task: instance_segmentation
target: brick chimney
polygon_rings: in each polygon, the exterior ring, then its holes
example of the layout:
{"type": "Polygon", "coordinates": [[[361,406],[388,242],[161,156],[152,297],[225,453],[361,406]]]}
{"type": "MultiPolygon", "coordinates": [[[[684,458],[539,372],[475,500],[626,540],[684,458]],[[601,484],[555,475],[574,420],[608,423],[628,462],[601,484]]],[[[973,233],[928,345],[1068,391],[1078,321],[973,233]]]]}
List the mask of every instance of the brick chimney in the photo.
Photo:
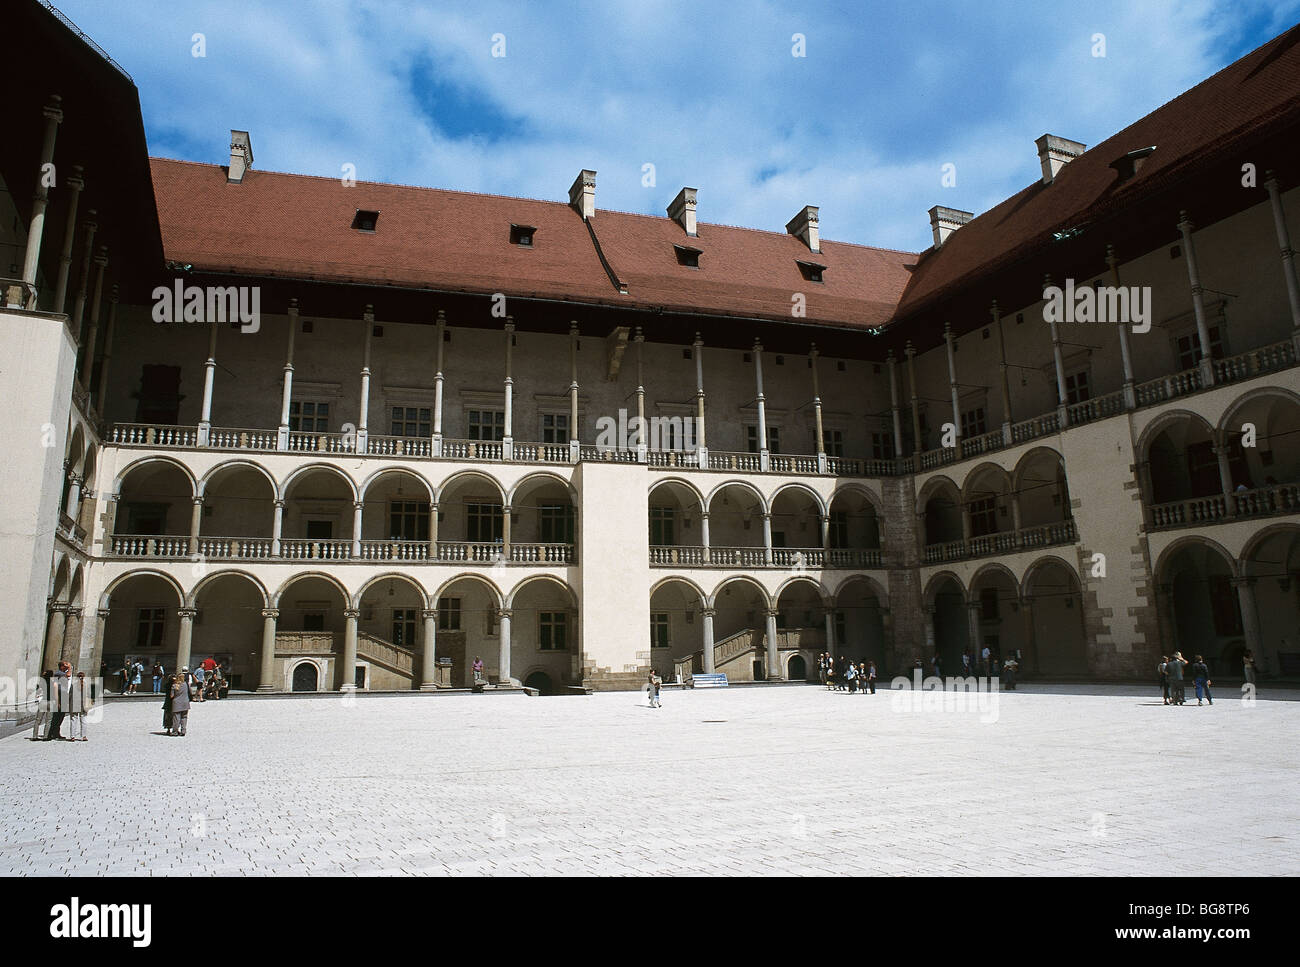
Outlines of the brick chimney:
{"type": "Polygon", "coordinates": [[[569,205],[585,219],[593,217],[595,213],[595,185],[596,171],[587,169],[583,169],[576,178],[569,190],[569,205]]]}
{"type": "Polygon", "coordinates": [[[1054,135],[1046,134],[1036,140],[1042,173],[1042,184],[1047,185],[1052,183],[1059,172],[1067,163],[1082,154],[1086,149],[1087,145],[1054,135]]]}
{"type": "Polygon", "coordinates": [[[819,218],[819,209],[815,206],[807,206],[786,224],[786,231],[801,239],[813,253],[820,253],[819,232],[818,226],[819,218]]]}
{"type": "Polygon", "coordinates": [[[684,229],[686,236],[697,237],[696,209],[697,201],[697,189],[684,186],[667,208],[667,215],[684,229]]]}
{"type": "Polygon", "coordinates": [[[934,206],[929,210],[930,222],[933,234],[934,248],[939,249],[951,234],[970,221],[974,217],[972,213],[940,206],[934,206]]]}
{"type": "Polygon", "coordinates": [[[253,157],[250,138],[247,131],[232,130],[230,141],[230,160],[228,172],[228,183],[241,183],[245,173],[253,164],[253,157]]]}

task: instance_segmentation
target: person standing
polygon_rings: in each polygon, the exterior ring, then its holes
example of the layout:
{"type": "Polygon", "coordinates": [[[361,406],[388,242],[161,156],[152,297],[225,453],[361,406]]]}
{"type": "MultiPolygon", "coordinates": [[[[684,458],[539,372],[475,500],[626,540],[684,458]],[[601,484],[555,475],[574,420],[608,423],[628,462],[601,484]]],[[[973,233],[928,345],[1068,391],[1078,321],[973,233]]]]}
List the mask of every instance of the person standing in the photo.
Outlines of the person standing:
{"type": "Polygon", "coordinates": [[[1165,666],[1168,678],[1171,697],[1171,704],[1178,705],[1185,705],[1184,680],[1184,667],[1188,664],[1182,657],[1180,652],[1176,651],[1165,666]]]}
{"type": "Polygon", "coordinates": [[[60,661],[54,674],[52,683],[53,687],[51,698],[53,704],[48,732],[46,738],[50,740],[62,738],[61,733],[62,722],[68,711],[71,680],[71,670],[70,663],[66,661],[60,661]]]}
{"type": "Polygon", "coordinates": [[[857,688],[857,670],[854,663],[848,662],[845,671],[845,678],[847,689],[850,694],[856,692],[857,688]]]}
{"type": "Polygon", "coordinates": [[[159,694],[162,690],[162,684],[165,673],[165,667],[160,660],[156,660],[153,666],[152,673],[152,690],[154,694],[159,694]]]}
{"type": "Polygon", "coordinates": [[[868,671],[867,676],[868,686],[871,694],[875,694],[875,684],[877,676],[877,670],[874,661],[868,661],[868,671]]]}
{"type": "Polygon", "coordinates": [[[1013,655],[1006,660],[1003,665],[1003,682],[1005,687],[1009,690],[1015,690],[1016,686],[1016,673],[1018,669],[1018,662],[1013,655]]]}
{"type": "Polygon", "coordinates": [[[1243,659],[1243,670],[1245,682],[1252,685],[1256,684],[1256,673],[1254,656],[1252,651],[1248,649],[1244,652],[1243,659]]]}
{"type": "Polygon", "coordinates": [[[1210,688],[1209,670],[1201,655],[1196,655],[1191,671],[1194,682],[1198,706],[1202,705],[1202,691],[1211,706],[1213,703],[1210,688]]]}
{"type": "Polygon", "coordinates": [[[484,666],[480,656],[475,656],[472,666],[474,685],[480,685],[483,681],[484,666]]]}
{"type": "Polygon", "coordinates": [[[1159,679],[1159,683],[1162,695],[1162,704],[1166,705],[1170,704],[1169,678],[1167,668],[1169,657],[1165,654],[1158,665],[1159,679]]]}
{"type": "Polygon", "coordinates": [[[69,731],[69,741],[87,741],[85,730],[85,718],[92,705],[91,696],[86,681],[84,672],[78,672],[76,679],[72,682],[70,690],[69,709],[70,722],[69,731]]]}
{"type": "Polygon", "coordinates": [[[184,674],[175,676],[170,690],[171,694],[172,720],[172,734],[182,736],[186,735],[190,705],[190,687],[184,674]]]}
{"type": "Polygon", "coordinates": [[[661,707],[660,695],[662,680],[656,671],[652,669],[649,674],[648,678],[647,691],[649,702],[649,707],[656,708],[661,707]]]}
{"type": "Polygon", "coordinates": [[[205,677],[206,673],[202,663],[192,671],[192,676],[195,687],[195,700],[199,702],[205,701],[204,693],[206,685],[205,677]]]}
{"type": "Polygon", "coordinates": [[[983,648],[981,654],[981,676],[988,677],[990,670],[990,666],[991,650],[987,643],[983,648]]]}
{"type": "Polygon", "coordinates": [[[42,741],[41,730],[43,726],[48,732],[53,706],[53,690],[52,679],[54,674],[53,670],[46,670],[43,674],[37,687],[36,704],[36,717],[33,724],[32,741],[42,741]]]}
{"type": "Polygon", "coordinates": [[[162,713],[163,719],[162,723],[164,731],[169,736],[173,734],[172,723],[172,695],[171,686],[175,676],[167,679],[163,692],[163,698],[162,713]]]}
{"type": "Polygon", "coordinates": [[[130,669],[131,673],[131,677],[130,694],[136,694],[139,686],[141,685],[144,671],[144,667],[137,658],[132,664],[130,669]]]}

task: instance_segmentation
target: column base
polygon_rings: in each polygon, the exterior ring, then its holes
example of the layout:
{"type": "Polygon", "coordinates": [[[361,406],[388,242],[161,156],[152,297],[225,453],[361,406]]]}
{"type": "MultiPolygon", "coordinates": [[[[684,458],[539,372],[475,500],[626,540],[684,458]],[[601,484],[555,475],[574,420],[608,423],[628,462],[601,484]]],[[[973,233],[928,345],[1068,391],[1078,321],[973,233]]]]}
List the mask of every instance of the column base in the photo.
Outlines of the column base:
{"type": "Polygon", "coordinates": [[[418,690],[423,692],[439,690],[441,686],[435,682],[425,682],[420,684],[418,690]]]}
{"type": "Polygon", "coordinates": [[[355,692],[359,690],[354,683],[345,683],[339,687],[338,691],[343,692],[355,692]]]}
{"type": "Polygon", "coordinates": [[[259,694],[271,694],[277,692],[277,690],[274,686],[267,684],[269,685],[259,685],[255,691],[259,694]]]}

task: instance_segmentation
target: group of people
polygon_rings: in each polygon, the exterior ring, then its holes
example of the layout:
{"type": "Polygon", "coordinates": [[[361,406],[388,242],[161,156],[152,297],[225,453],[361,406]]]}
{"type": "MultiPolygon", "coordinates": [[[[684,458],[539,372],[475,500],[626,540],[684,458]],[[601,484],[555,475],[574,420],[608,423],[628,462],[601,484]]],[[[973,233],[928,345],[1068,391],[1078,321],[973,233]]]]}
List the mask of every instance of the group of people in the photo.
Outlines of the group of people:
{"type": "MultiPolygon", "coordinates": [[[[1160,686],[1164,705],[1186,705],[1184,679],[1184,671],[1189,663],[1182,657],[1181,652],[1175,651],[1172,656],[1163,656],[1158,666],[1160,686]]],[[[1203,697],[1211,706],[1213,702],[1210,690],[1211,683],[1208,666],[1201,655],[1195,655],[1195,662],[1191,664],[1191,673],[1194,683],[1198,706],[1203,704],[1203,697]]],[[[1247,651],[1247,667],[1253,680],[1253,659],[1247,651]]]]}
{"type": "Polygon", "coordinates": [[[73,673],[70,662],[61,660],[55,669],[45,671],[37,700],[37,713],[33,724],[32,741],[64,739],[71,741],[87,741],[85,725],[87,714],[93,706],[92,684],[86,680],[84,671],[73,673]],[[66,718],[69,722],[69,734],[65,737],[62,733],[62,725],[66,718]]]}
{"type": "MultiPolygon", "coordinates": [[[[228,697],[229,683],[224,666],[210,656],[191,671],[187,665],[182,670],[195,692],[195,702],[228,697]]],[[[138,658],[127,657],[117,673],[121,680],[121,695],[137,694],[143,683],[146,668],[138,658]]],[[[152,694],[163,694],[170,690],[176,675],[168,675],[162,660],[155,660],[152,665],[152,694]]],[[[106,662],[101,664],[101,678],[107,679],[109,668],[106,662]]]]}
{"type": "MultiPolygon", "coordinates": [[[[961,658],[961,677],[968,678],[974,676],[982,678],[998,678],[1004,689],[1015,690],[1019,664],[1019,651],[1013,652],[1004,659],[1000,657],[986,644],[977,656],[975,652],[969,648],[964,651],[961,658]]],[[[936,652],[929,662],[931,675],[940,679],[944,677],[940,655],[936,652]]],[[[917,657],[914,670],[924,672],[922,660],[917,657]]]]}
{"type": "Polygon", "coordinates": [[[843,690],[851,693],[858,692],[875,694],[877,671],[874,661],[853,662],[843,655],[836,659],[828,653],[823,653],[819,658],[819,678],[828,690],[843,690]]]}

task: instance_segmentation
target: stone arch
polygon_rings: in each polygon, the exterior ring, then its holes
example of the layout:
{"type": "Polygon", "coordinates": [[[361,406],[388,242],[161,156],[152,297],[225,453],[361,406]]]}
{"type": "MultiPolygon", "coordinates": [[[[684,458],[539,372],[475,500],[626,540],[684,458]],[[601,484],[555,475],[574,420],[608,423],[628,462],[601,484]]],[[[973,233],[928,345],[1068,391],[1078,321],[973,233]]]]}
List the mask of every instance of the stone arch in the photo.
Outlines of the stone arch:
{"type": "Polygon", "coordinates": [[[447,590],[455,583],[466,580],[481,584],[487,589],[495,604],[498,608],[503,607],[504,595],[500,588],[490,579],[480,574],[469,572],[463,572],[444,581],[436,590],[431,599],[435,604],[444,597],[447,590]]]}
{"type": "Polygon", "coordinates": [[[1264,543],[1274,537],[1284,534],[1289,534],[1300,539],[1300,525],[1289,522],[1279,522],[1264,527],[1252,534],[1243,547],[1238,559],[1239,567],[1239,574],[1246,575],[1245,565],[1264,543]]]}
{"type": "Polygon", "coordinates": [[[1220,440],[1227,434],[1240,431],[1238,426],[1234,431],[1232,425],[1238,413],[1248,405],[1260,399],[1275,398],[1300,408],[1300,394],[1281,386],[1262,386],[1250,390],[1235,398],[1225,410],[1215,428],[1220,440]]]}
{"type": "Polygon", "coordinates": [[[1191,534],[1176,539],[1161,552],[1154,565],[1153,572],[1158,582],[1169,561],[1182,550],[1191,546],[1201,546],[1211,549],[1221,556],[1229,565],[1234,577],[1239,576],[1240,572],[1237,557],[1229,553],[1223,545],[1209,537],[1197,534],[1191,534]]]}
{"type": "Polygon", "coordinates": [[[133,578],[149,576],[158,578],[171,587],[176,596],[176,608],[182,607],[186,599],[186,593],[180,584],[171,575],[164,571],[146,568],[129,571],[119,575],[111,581],[101,594],[99,608],[101,610],[110,608],[111,595],[119,586],[133,578]]]}
{"type": "Polygon", "coordinates": [[[1203,416],[1191,410],[1181,408],[1163,412],[1144,427],[1134,448],[1140,462],[1150,459],[1148,451],[1151,444],[1160,434],[1184,421],[1191,421],[1203,429],[1211,439],[1217,439],[1216,428],[1203,416]]]}
{"type": "Polygon", "coordinates": [[[828,505],[821,495],[807,484],[797,481],[792,481],[780,485],[771,495],[769,499],[769,506],[774,508],[777,498],[790,491],[799,491],[811,499],[819,515],[823,516],[828,513],[828,505]]]}
{"type": "Polygon", "coordinates": [[[433,502],[435,490],[433,484],[422,474],[411,468],[400,466],[390,466],[378,469],[372,472],[363,480],[358,489],[358,499],[364,501],[371,486],[384,476],[399,474],[415,478],[424,487],[425,493],[431,503],[433,502]]]}
{"type": "Polygon", "coordinates": [[[541,470],[531,472],[526,474],[513,484],[505,494],[505,502],[512,507],[516,506],[518,496],[522,490],[535,484],[546,482],[558,484],[564,488],[568,494],[571,502],[575,507],[579,505],[579,498],[572,482],[554,471],[541,470]]]}
{"type": "Polygon", "coordinates": [[[353,501],[359,500],[357,486],[351,476],[340,468],[331,464],[318,462],[308,464],[295,468],[284,480],[277,495],[278,499],[287,500],[289,491],[294,482],[312,473],[322,471],[339,479],[345,483],[353,501]]]}
{"type": "Polygon", "coordinates": [[[261,476],[270,486],[273,499],[279,496],[279,485],[269,470],[255,461],[246,459],[231,459],[220,462],[208,470],[196,483],[196,496],[202,496],[206,495],[207,488],[216,477],[230,470],[243,469],[252,470],[261,476]]]}
{"type": "Polygon", "coordinates": [[[359,608],[366,593],[373,587],[386,580],[399,580],[415,589],[418,593],[421,600],[421,608],[426,609],[432,606],[428,593],[424,586],[413,576],[399,572],[385,572],[373,576],[362,585],[349,600],[351,608],[359,608]]]}
{"type": "Polygon", "coordinates": [[[71,579],[71,566],[69,557],[65,554],[60,554],[51,572],[49,596],[52,603],[66,603],[66,597],[71,579]]]}
{"type": "Polygon", "coordinates": [[[193,473],[183,462],[165,455],[150,455],[139,458],[120,468],[114,480],[113,487],[113,493],[115,497],[121,496],[122,486],[128,476],[138,469],[151,464],[162,464],[179,470],[190,483],[191,491],[190,498],[197,494],[197,481],[193,473]]]}
{"type": "Polygon", "coordinates": [[[476,469],[466,469],[454,473],[435,488],[435,492],[438,504],[442,503],[447,492],[464,481],[475,480],[485,482],[493,488],[504,504],[505,500],[505,490],[499,480],[487,472],[476,469]]]}
{"type": "Polygon", "coordinates": [[[279,585],[271,599],[271,607],[279,608],[282,597],[286,590],[294,584],[309,578],[317,578],[331,585],[340,595],[345,607],[351,607],[352,595],[338,578],[326,572],[309,570],[295,573],[286,579],[279,585]]]}
{"type": "Polygon", "coordinates": [[[554,575],[546,574],[537,574],[526,577],[512,588],[507,595],[504,607],[508,609],[513,608],[517,596],[529,585],[542,582],[556,586],[568,594],[570,606],[576,608],[578,604],[577,594],[569,583],[554,575]]]}
{"type": "Polygon", "coordinates": [[[1092,670],[1083,611],[1082,582],[1077,567],[1057,555],[1037,557],[1027,568],[1021,586],[1021,599],[1029,606],[1030,638],[1025,649],[1029,667],[1024,670],[1032,674],[1070,677],[1088,675],[1092,670]],[[1042,583],[1054,570],[1065,577],[1065,586],[1060,590],[1044,590],[1042,583]]]}
{"type": "Polygon", "coordinates": [[[1012,473],[1000,464],[993,461],[984,461],[971,469],[966,475],[960,492],[960,496],[963,503],[969,503],[973,496],[976,483],[986,478],[991,477],[1004,485],[1003,495],[1011,492],[1014,483],[1012,473]]]}
{"type": "Polygon", "coordinates": [[[934,573],[926,583],[922,593],[922,601],[924,606],[933,606],[934,597],[937,588],[947,581],[953,581],[961,592],[964,599],[968,598],[968,589],[965,584],[955,572],[948,570],[944,570],[934,573]]]}
{"type": "Polygon", "coordinates": [[[706,499],[706,509],[711,515],[715,512],[713,504],[717,496],[727,489],[733,487],[742,489],[752,495],[760,512],[767,513],[771,510],[769,504],[757,487],[746,481],[733,479],[720,482],[710,491],[706,499]]]}
{"type": "Polygon", "coordinates": [[[916,504],[916,512],[918,516],[924,516],[927,504],[942,490],[949,489],[959,506],[962,500],[962,490],[950,477],[944,474],[939,474],[929,477],[917,493],[916,504]]]}
{"type": "Polygon", "coordinates": [[[696,507],[691,509],[702,511],[707,507],[706,499],[702,492],[691,482],[681,477],[664,477],[652,481],[647,491],[648,497],[652,497],[656,489],[666,485],[674,485],[683,489],[694,495],[696,502],[696,507]]]}
{"type": "Polygon", "coordinates": [[[69,584],[67,602],[70,606],[75,608],[81,606],[84,588],[83,566],[79,562],[73,570],[69,584]]]}
{"type": "Polygon", "coordinates": [[[734,575],[721,580],[706,600],[706,605],[711,608],[717,605],[719,593],[730,584],[741,583],[754,588],[758,593],[764,607],[769,610],[773,608],[774,604],[766,589],[758,580],[747,575],[734,575]]]}
{"type": "Polygon", "coordinates": [[[85,431],[80,421],[75,421],[72,426],[65,452],[65,462],[70,473],[81,476],[84,465],[87,444],[85,431]]]}
{"type": "Polygon", "coordinates": [[[263,607],[269,607],[269,597],[265,586],[262,581],[249,572],[239,569],[230,568],[218,570],[203,576],[194,586],[186,597],[184,607],[195,607],[200,594],[206,587],[220,578],[230,576],[242,578],[251,583],[262,597],[263,607]]]}
{"type": "Polygon", "coordinates": [[[702,605],[708,600],[708,596],[703,590],[700,585],[690,578],[685,576],[671,575],[660,578],[650,587],[650,595],[652,599],[654,594],[662,587],[671,582],[677,582],[688,586],[697,594],[702,605]]]}
{"type": "Polygon", "coordinates": [[[783,593],[796,584],[808,584],[814,589],[822,605],[827,606],[832,599],[830,589],[822,581],[810,574],[796,574],[785,579],[775,590],[772,596],[773,601],[779,602],[783,593]]]}
{"type": "Polygon", "coordinates": [[[1022,584],[1021,579],[1017,578],[1011,568],[999,561],[983,563],[971,577],[966,592],[969,600],[973,602],[973,596],[976,586],[982,579],[994,575],[1005,577],[1017,594],[1021,593],[1022,584]]]}

